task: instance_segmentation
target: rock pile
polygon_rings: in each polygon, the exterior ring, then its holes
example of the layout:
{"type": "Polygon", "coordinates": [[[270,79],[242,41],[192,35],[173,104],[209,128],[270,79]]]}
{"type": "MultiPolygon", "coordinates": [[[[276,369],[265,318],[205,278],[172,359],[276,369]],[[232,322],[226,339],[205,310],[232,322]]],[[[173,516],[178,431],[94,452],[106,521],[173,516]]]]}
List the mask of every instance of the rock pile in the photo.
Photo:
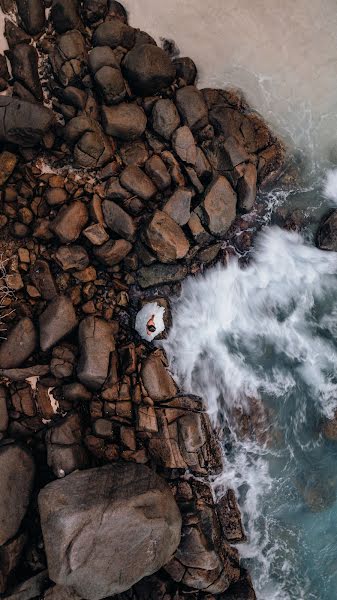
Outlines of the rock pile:
{"type": "Polygon", "coordinates": [[[148,301],[165,307],[165,326],[170,323],[168,295],[178,292],[178,282],[217,260],[226,260],[224,244],[243,223],[242,215],[254,207],[257,189],[276,179],[283,166],[284,150],[260,116],[249,108],[239,91],[196,88],[197,70],[191,58],[179,57],[172,60],[148,34],[130,26],[123,6],[114,0],[52,0],[17,0],[17,24],[9,17],[4,28],[9,50],[0,59],[0,87],[8,93],[0,97],[0,252],[8,262],[1,274],[1,316],[7,315],[8,336],[0,345],[0,474],[5,493],[0,500],[0,592],[21,593],[16,583],[30,590],[25,597],[43,596],[49,577],[57,585],[46,592],[46,599],[98,599],[117,594],[116,598],[206,598],[251,599],[255,597],[248,574],[241,568],[238,553],[229,544],[244,540],[239,510],[231,491],[216,506],[207,478],[222,471],[221,451],[201,399],[182,394],[171,377],[164,353],[139,337],[134,330],[135,314],[148,301]],[[52,7],[46,19],[45,6],[52,7]]]}

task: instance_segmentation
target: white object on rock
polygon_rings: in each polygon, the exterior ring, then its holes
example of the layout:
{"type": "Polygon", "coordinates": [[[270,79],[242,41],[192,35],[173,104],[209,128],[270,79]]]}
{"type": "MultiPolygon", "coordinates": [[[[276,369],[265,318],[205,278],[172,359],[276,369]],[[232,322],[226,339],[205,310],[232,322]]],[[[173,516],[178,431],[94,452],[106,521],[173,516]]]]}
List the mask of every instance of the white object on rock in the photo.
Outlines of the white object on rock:
{"type": "Polygon", "coordinates": [[[135,328],[139,335],[144,339],[151,341],[157,337],[161,333],[165,330],[164,317],[165,308],[161,306],[156,302],[150,302],[152,303],[145,304],[142,309],[138,312],[136,317],[135,328]],[[152,318],[155,328],[153,332],[148,330],[148,323],[152,318]]]}

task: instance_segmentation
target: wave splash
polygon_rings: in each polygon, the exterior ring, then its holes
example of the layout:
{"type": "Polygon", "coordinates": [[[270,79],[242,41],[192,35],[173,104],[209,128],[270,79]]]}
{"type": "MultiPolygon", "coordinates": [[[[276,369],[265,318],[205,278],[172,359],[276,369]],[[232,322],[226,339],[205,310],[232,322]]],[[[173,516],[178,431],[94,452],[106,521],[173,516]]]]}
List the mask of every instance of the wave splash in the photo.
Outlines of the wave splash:
{"type": "Polygon", "coordinates": [[[333,600],[337,582],[337,565],[331,565],[331,556],[337,557],[336,541],[327,538],[327,525],[337,527],[335,488],[337,483],[336,450],[326,446],[319,429],[321,418],[332,417],[337,406],[337,346],[334,338],[337,333],[337,262],[335,253],[324,252],[305,243],[300,234],[267,226],[258,238],[251,262],[246,268],[241,268],[238,261],[233,260],[227,268],[220,266],[184,283],[180,297],[172,306],[173,325],[168,338],[163,344],[176,380],[183,389],[203,397],[214,423],[223,427],[225,465],[223,475],[213,483],[216,493],[232,486],[238,495],[248,541],[237,546],[252,573],[259,600],[333,600]],[[250,437],[242,434],[234,419],[239,413],[255,411],[260,404],[269,416],[264,424],[267,430],[272,426],[271,435],[250,437]],[[325,516],[323,520],[315,514],[322,509],[325,516]],[[331,570],[327,573],[323,570],[328,562],[331,570]]]}

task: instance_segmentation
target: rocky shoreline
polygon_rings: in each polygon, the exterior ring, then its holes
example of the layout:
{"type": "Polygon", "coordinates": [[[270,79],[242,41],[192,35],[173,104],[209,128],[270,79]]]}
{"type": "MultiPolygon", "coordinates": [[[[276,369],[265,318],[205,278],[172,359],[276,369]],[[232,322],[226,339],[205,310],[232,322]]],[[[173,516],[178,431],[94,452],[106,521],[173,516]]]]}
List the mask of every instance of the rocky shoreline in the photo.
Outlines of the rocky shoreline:
{"type": "Polygon", "coordinates": [[[164,352],[151,342],[165,337],[170,325],[170,297],[178,294],[182,279],[218,262],[226,263],[234,248],[243,252],[251,245],[257,191],[275,182],[284,168],[285,150],[259,115],[250,109],[240,91],[196,88],[197,68],[191,59],[177,56],[172,42],[160,49],[147,33],[130,27],[122,4],[112,0],[1,0],[8,50],[0,58],[0,179],[1,189],[0,214],[0,326],[6,338],[0,345],[0,595],[10,599],[97,600],[101,598],[169,600],[192,599],[254,600],[255,595],[249,575],[241,565],[235,545],[245,539],[239,508],[232,490],[215,499],[210,481],[222,471],[222,450],[201,398],[186,396],[171,377],[164,352]],[[157,320],[141,337],[134,327],[140,309],[152,311],[154,304],[163,314],[163,331],[156,335],[157,320]]]}

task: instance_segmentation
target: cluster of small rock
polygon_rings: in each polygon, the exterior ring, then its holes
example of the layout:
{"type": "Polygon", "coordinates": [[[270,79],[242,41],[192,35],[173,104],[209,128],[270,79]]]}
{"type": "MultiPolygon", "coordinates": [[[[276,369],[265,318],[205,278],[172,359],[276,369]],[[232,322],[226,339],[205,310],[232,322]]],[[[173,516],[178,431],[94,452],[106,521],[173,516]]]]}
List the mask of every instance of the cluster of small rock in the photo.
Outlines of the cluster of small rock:
{"type": "MultiPolygon", "coordinates": [[[[222,471],[221,451],[201,399],[182,394],[171,377],[163,351],[141,339],[133,329],[137,310],[154,300],[165,308],[165,326],[171,321],[168,295],[178,292],[180,280],[223,258],[223,245],[243,213],[253,209],[257,188],[275,179],[283,166],[284,149],[257,113],[250,110],[240,92],[196,88],[197,70],[191,58],[171,58],[148,34],[128,26],[126,10],[115,0],[17,0],[17,24],[10,17],[5,26],[11,76],[4,56],[0,56],[0,88],[13,94],[0,96],[0,186],[0,253],[7,262],[0,289],[13,291],[2,295],[1,310],[7,312],[8,334],[0,346],[0,489],[0,591],[14,598],[42,597],[51,580],[57,584],[45,592],[47,600],[115,597],[121,600],[198,598],[255,599],[249,576],[241,567],[238,552],[229,545],[245,539],[237,504],[232,490],[215,502],[208,479],[222,471]],[[44,8],[52,7],[47,22],[44,8]]],[[[12,10],[12,0],[0,0],[3,10],[12,10]]]]}

